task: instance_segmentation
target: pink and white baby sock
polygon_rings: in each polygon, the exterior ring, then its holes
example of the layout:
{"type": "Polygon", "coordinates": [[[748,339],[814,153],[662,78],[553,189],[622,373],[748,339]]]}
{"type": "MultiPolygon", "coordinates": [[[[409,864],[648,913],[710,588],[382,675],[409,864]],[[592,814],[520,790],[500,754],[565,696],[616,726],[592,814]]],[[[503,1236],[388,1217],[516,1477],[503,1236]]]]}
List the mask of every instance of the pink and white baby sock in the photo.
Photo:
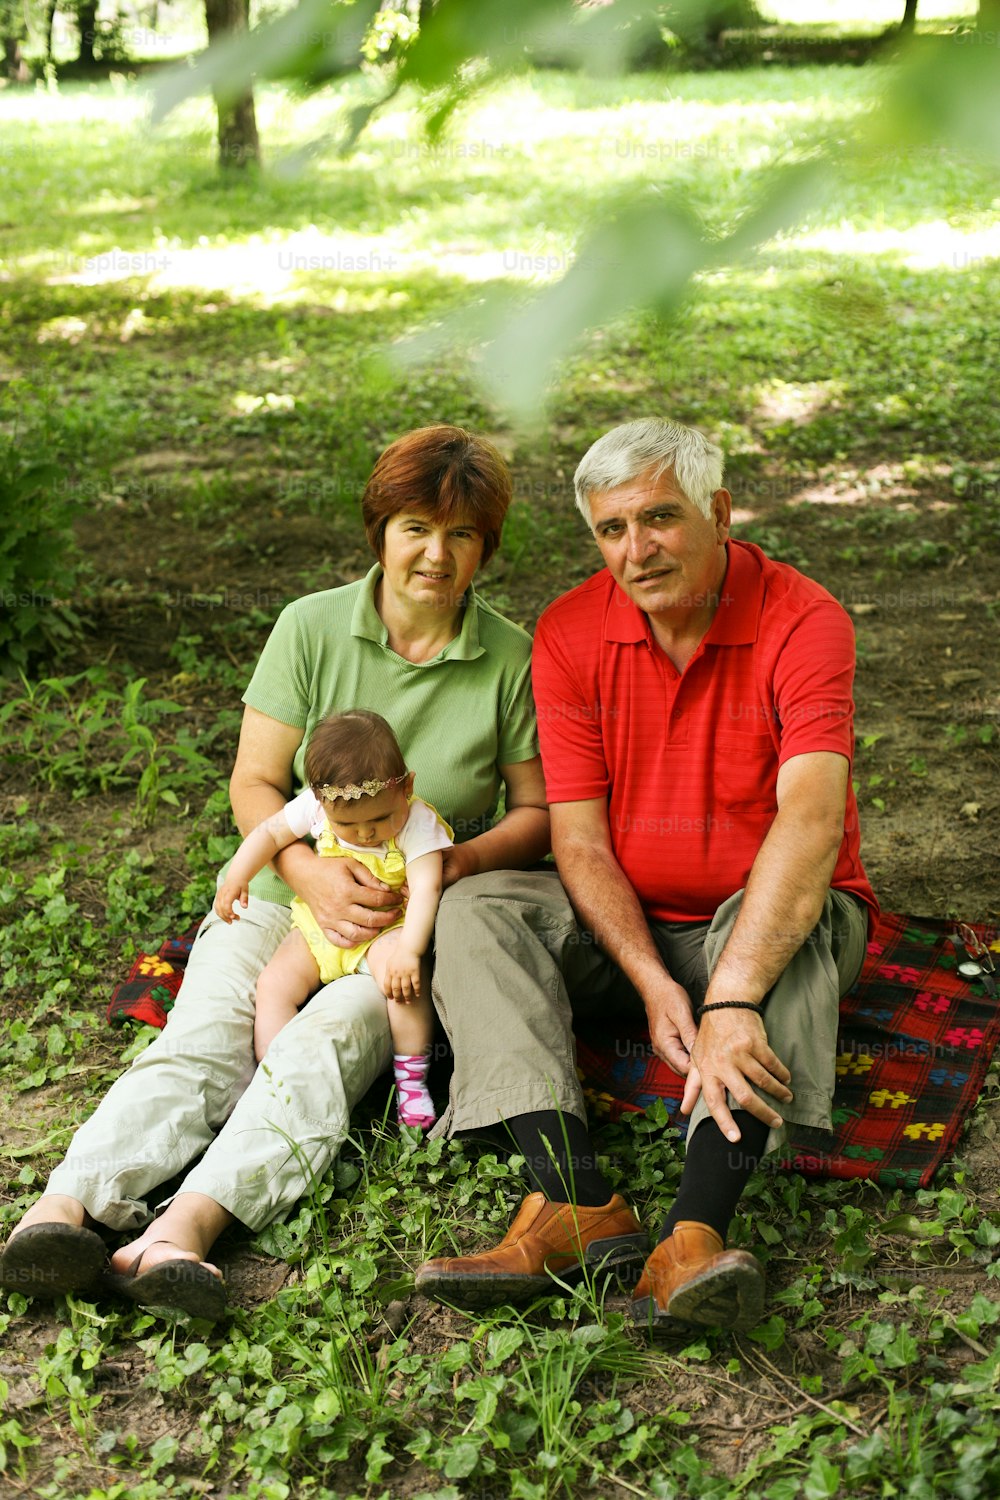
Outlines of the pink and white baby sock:
{"type": "Polygon", "coordinates": [[[424,1129],[430,1127],[436,1119],[434,1105],[426,1085],[426,1081],[430,1058],[429,1054],[419,1055],[393,1055],[394,1074],[397,1091],[397,1117],[400,1124],[424,1129]]]}

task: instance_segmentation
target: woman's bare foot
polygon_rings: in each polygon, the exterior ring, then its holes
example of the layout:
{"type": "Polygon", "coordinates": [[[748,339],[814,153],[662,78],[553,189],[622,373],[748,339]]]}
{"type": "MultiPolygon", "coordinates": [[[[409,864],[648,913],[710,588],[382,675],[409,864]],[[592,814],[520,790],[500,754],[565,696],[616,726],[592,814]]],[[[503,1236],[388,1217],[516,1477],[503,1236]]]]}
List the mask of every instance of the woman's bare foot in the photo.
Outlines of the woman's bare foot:
{"type": "Polygon", "coordinates": [[[92,1227],[93,1221],[80,1201],[70,1196],[58,1194],[47,1194],[38,1199],[36,1203],[26,1211],[22,1218],[11,1232],[9,1239],[13,1238],[20,1231],[33,1225],[57,1223],[78,1227],[92,1227]]]}
{"type": "Polygon", "coordinates": [[[185,1260],[204,1265],[212,1274],[221,1279],[222,1274],[218,1267],[204,1259],[197,1251],[185,1248],[174,1240],[164,1238],[162,1226],[157,1220],[139,1238],[113,1252],[110,1263],[113,1271],[123,1274],[130,1272],[137,1259],[141,1257],[141,1262],[135,1273],[140,1276],[160,1264],[185,1260]]]}
{"type": "Polygon", "coordinates": [[[170,1309],[213,1322],[225,1314],[228,1296],[220,1270],[205,1259],[218,1234],[232,1220],[229,1212],[202,1194],[179,1194],[161,1215],[134,1240],[115,1252],[103,1285],[110,1291],[142,1307],[170,1309]]]}
{"type": "Polygon", "coordinates": [[[220,1232],[232,1221],[232,1215],[213,1200],[200,1194],[183,1193],[177,1195],[162,1215],[152,1221],[137,1238],[115,1251],[111,1259],[112,1271],[121,1274],[128,1274],[138,1258],[143,1257],[136,1273],[141,1275],[166,1262],[188,1260],[202,1264],[215,1276],[221,1278],[221,1271],[206,1258],[220,1232]]]}

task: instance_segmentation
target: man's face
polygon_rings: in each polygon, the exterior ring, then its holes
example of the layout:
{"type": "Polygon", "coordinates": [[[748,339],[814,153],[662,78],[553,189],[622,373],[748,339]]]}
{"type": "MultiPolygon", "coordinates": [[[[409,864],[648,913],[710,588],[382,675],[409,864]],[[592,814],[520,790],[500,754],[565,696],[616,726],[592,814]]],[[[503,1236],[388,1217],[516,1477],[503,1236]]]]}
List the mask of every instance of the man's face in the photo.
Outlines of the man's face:
{"type": "Polygon", "coordinates": [[[640,609],[652,616],[665,615],[678,625],[701,616],[706,609],[713,615],[726,567],[725,543],[729,534],[731,498],[724,488],[714,492],[712,518],[705,517],[682,492],[671,469],[651,480],[652,469],[625,484],[591,496],[591,513],[595,538],[606,564],[617,584],[640,609]]]}

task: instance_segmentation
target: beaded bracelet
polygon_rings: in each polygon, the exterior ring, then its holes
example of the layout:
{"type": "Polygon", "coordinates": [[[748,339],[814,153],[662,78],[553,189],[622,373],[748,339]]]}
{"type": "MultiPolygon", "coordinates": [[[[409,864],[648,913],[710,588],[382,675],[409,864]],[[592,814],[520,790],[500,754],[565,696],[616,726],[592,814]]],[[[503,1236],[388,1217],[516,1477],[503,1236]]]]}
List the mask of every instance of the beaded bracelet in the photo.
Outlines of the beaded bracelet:
{"type": "Polygon", "coordinates": [[[760,1015],[763,1013],[759,1004],[750,1002],[734,1001],[727,1002],[717,1002],[699,1007],[698,1016],[702,1015],[708,1012],[728,1008],[742,1008],[751,1010],[760,1015]]]}

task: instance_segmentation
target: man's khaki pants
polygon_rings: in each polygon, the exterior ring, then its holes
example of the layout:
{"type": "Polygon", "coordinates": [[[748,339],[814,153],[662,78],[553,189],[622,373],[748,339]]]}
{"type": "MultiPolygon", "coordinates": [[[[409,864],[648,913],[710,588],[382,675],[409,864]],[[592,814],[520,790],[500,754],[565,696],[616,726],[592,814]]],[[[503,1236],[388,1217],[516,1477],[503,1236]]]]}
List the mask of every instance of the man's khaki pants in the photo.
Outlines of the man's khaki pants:
{"type": "MultiPolygon", "coordinates": [[[[585,1121],[585,1109],[576,1071],[572,1030],[573,1020],[605,1021],[610,1032],[645,1015],[637,992],[579,925],[555,871],[526,871],[466,878],[446,892],[437,917],[434,999],[456,1057],[448,1108],[431,1134],[492,1126],[515,1115],[558,1108],[585,1121]]],[[[790,1070],[794,1100],[786,1105],[757,1090],[798,1134],[830,1131],[840,997],[859,975],[865,951],[867,920],[863,904],[841,891],[830,891],[815,928],[766,997],[765,1025],[771,1047],[790,1070]]],[[[650,929],[668,970],[698,1005],[738,914],[743,896],[741,891],[721,905],[712,923],[650,923],[650,929]]],[[[708,1112],[700,1097],[691,1115],[692,1132],[708,1112]]],[[[771,1130],[766,1149],[783,1144],[788,1130],[771,1130]]]]}

